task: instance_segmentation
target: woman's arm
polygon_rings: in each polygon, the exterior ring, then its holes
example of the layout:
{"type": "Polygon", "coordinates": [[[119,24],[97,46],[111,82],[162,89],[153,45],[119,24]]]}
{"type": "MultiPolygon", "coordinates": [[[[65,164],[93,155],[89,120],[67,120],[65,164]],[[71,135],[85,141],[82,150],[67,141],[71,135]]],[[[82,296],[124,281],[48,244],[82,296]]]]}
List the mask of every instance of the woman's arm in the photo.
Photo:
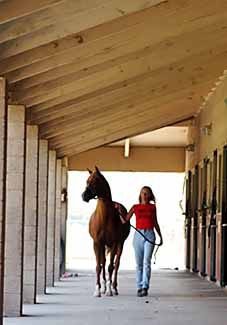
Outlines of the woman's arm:
{"type": "Polygon", "coordinates": [[[155,229],[157,232],[160,238],[160,245],[164,244],[163,243],[163,239],[159,224],[157,219],[157,215],[156,210],[155,208],[154,221],[154,225],[155,229]]]}
{"type": "Polygon", "coordinates": [[[129,221],[132,216],[134,212],[134,206],[130,209],[128,213],[127,212],[126,208],[121,204],[116,202],[114,202],[114,205],[115,207],[118,211],[119,212],[122,223],[127,223],[125,222],[129,221]]]}
{"type": "Polygon", "coordinates": [[[124,219],[125,219],[125,222],[129,221],[131,218],[134,212],[134,206],[131,207],[131,208],[124,219]]]}

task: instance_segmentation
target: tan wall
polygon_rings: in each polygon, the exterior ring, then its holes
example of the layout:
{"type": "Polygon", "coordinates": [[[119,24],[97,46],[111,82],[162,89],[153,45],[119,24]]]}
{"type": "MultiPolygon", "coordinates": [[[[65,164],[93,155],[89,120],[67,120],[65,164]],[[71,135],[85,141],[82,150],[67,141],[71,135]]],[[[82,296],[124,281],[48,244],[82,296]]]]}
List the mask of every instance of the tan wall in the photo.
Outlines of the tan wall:
{"type": "Polygon", "coordinates": [[[162,148],[140,147],[131,147],[130,151],[130,155],[128,158],[124,158],[124,147],[103,147],[73,156],[69,158],[69,170],[84,170],[87,168],[93,168],[96,164],[101,170],[116,171],[140,171],[163,172],[184,172],[185,168],[185,152],[184,148],[162,148]]]}
{"type": "Polygon", "coordinates": [[[201,161],[206,157],[212,158],[214,149],[218,149],[222,150],[223,146],[227,143],[227,103],[224,101],[227,97],[227,77],[217,88],[205,106],[196,119],[195,126],[191,128],[191,132],[195,134],[194,138],[195,142],[195,153],[188,153],[186,156],[186,169],[188,170],[193,168],[195,164],[201,161]],[[210,135],[204,135],[201,130],[205,126],[210,124],[212,122],[212,129],[210,135]]]}

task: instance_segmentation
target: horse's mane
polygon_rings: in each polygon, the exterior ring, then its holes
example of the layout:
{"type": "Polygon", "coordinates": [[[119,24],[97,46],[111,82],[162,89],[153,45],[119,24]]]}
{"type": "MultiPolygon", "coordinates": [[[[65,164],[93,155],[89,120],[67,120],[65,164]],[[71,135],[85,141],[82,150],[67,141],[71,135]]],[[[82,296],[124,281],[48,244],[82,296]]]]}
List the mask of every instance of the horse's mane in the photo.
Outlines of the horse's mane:
{"type": "Polygon", "coordinates": [[[104,176],[99,172],[99,176],[100,176],[104,183],[104,185],[106,188],[107,194],[109,199],[110,198],[112,201],[112,197],[111,190],[109,184],[104,176]]]}

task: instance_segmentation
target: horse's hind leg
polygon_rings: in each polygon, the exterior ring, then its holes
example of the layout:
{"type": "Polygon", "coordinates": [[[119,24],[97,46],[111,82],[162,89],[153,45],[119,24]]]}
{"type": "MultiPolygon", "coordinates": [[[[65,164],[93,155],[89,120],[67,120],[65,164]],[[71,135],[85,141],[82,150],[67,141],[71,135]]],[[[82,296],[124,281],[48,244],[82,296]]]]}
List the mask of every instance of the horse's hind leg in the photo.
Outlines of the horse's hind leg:
{"type": "Polygon", "coordinates": [[[101,293],[104,294],[106,293],[106,275],[105,268],[106,260],[105,251],[105,247],[103,247],[102,256],[102,262],[101,260],[102,266],[102,271],[103,279],[101,285],[101,293]]]}
{"type": "Polygon", "coordinates": [[[118,284],[117,280],[118,272],[120,264],[120,259],[122,254],[123,248],[123,244],[120,244],[117,249],[116,256],[114,272],[114,276],[113,285],[114,294],[117,295],[118,295],[118,290],[117,288],[118,284]]]}
{"type": "Polygon", "coordinates": [[[100,289],[101,287],[100,280],[100,276],[102,268],[101,262],[102,260],[102,248],[103,248],[101,244],[99,243],[95,243],[94,241],[94,249],[96,257],[96,285],[94,295],[96,297],[101,297],[101,293],[100,289]]]}
{"type": "Polygon", "coordinates": [[[112,290],[112,276],[114,268],[114,264],[115,252],[116,252],[115,248],[112,248],[110,254],[110,263],[108,267],[109,279],[108,277],[107,288],[106,294],[107,296],[111,296],[113,295],[112,290]]]}

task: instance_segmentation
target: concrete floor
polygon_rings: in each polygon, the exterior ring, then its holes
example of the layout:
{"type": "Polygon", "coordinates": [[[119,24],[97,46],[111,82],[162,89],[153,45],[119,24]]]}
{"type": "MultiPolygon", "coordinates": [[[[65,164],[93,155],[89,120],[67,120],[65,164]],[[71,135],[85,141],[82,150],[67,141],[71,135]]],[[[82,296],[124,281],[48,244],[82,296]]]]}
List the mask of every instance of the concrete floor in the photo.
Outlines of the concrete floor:
{"type": "Polygon", "coordinates": [[[226,291],[209,282],[187,272],[163,270],[164,271],[154,271],[152,275],[152,283],[149,296],[141,298],[136,297],[134,272],[129,272],[121,271],[119,281],[120,296],[95,298],[92,296],[95,280],[94,273],[89,271],[79,272],[79,276],[74,278],[65,279],[57,284],[55,288],[49,289],[49,294],[39,297],[39,304],[32,306],[26,305],[24,309],[25,316],[20,318],[6,318],[4,325],[34,325],[56,325],[60,324],[93,325],[113,324],[130,325],[149,325],[153,324],[158,325],[180,325],[184,324],[197,325],[227,325],[227,298],[226,291]]]}

